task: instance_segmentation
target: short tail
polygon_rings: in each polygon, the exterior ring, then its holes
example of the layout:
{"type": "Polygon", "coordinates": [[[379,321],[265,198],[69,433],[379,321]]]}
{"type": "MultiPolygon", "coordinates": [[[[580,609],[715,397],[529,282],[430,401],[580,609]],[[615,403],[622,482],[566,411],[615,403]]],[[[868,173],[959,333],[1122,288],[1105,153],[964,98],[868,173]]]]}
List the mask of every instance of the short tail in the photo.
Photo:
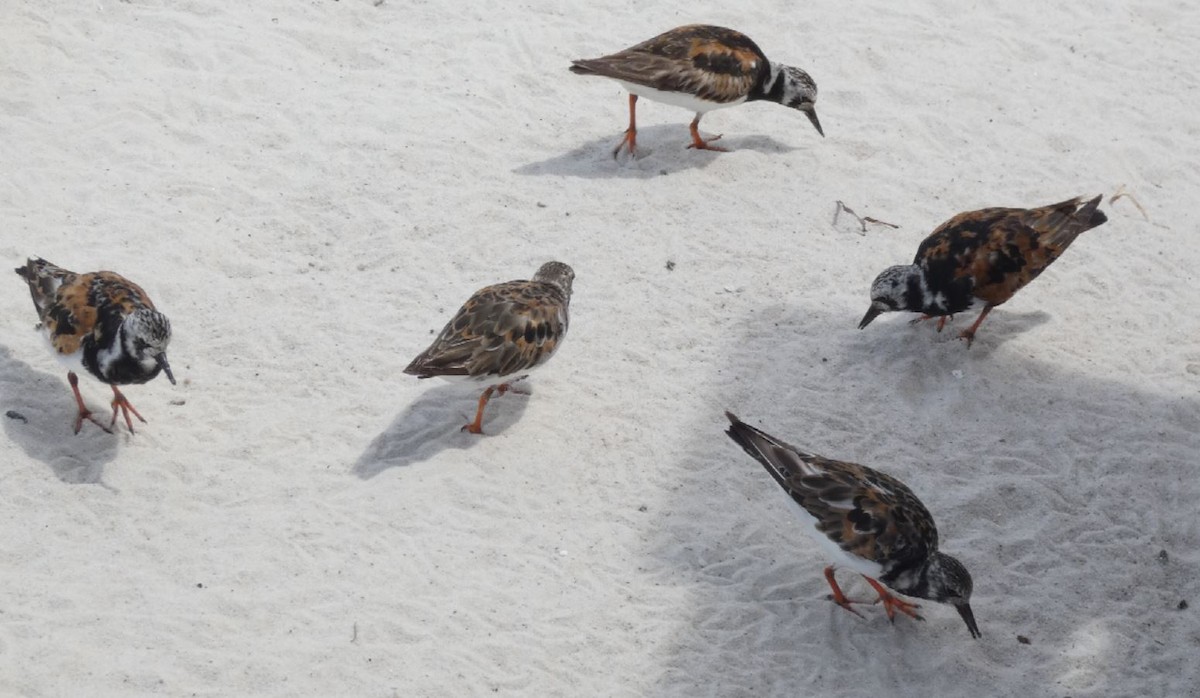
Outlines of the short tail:
{"type": "Polygon", "coordinates": [[[743,422],[727,410],[725,414],[731,424],[725,433],[749,455],[759,462],[783,489],[790,492],[789,478],[799,473],[803,468],[803,458],[809,455],[743,422]]]}
{"type": "Polygon", "coordinates": [[[1074,217],[1075,221],[1081,225],[1083,230],[1089,230],[1107,222],[1107,217],[1098,207],[1102,199],[1102,195],[1098,195],[1087,202],[1075,212],[1074,217]]]}
{"type": "Polygon", "coordinates": [[[40,316],[44,314],[46,308],[53,303],[58,289],[62,284],[64,279],[72,273],[40,258],[29,258],[25,266],[15,268],[15,272],[27,282],[33,302],[40,316]]]}
{"type": "Polygon", "coordinates": [[[582,75],[594,75],[598,74],[594,69],[588,66],[589,61],[585,60],[575,60],[570,67],[569,70],[574,73],[582,75]]]}
{"type": "Polygon", "coordinates": [[[1031,222],[1034,228],[1046,232],[1046,241],[1064,248],[1071,244],[1079,234],[1101,225],[1107,221],[1107,217],[1098,207],[1102,199],[1101,194],[1080,205],[1081,196],[1076,198],[1036,210],[1035,220],[1031,222]]]}

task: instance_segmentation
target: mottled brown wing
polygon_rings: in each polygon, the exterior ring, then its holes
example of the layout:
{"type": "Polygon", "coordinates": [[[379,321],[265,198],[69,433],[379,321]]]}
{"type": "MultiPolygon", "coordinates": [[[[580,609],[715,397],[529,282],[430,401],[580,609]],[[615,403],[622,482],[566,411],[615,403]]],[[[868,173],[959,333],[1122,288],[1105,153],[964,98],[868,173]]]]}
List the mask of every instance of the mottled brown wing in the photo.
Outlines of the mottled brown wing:
{"type": "Polygon", "coordinates": [[[514,281],[487,287],[474,294],[460,309],[429,348],[413,360],[404,372],[424,378],[435,376],[503,377],[525,371],[545,361],[555,352],[565,335],[568,323],[567,304],[561,292],[553,285],[530,281],[514,281]]]}
{"type": "Polygon", "coordinates": [[[727,434],[749,454],[761,463],[795,502],[817,519],[817,528],[843,549],[867,560],[894,563],[912,559],[922,559],[938,547],[938,535],[932,516],[907,486],[890,476],[864,466],[805,453],[727,414],[732,422],[727,434]]]}
{"type": "Polygon", "coordinates": [[[703,99],[719,103],[735,101],[748,95],[770,70],[769,63],[756,44],[746,36],[733,30],[703,25],[692,25],[675,29],[617,53],[600,58],[574,61],[574,72],[591,73],[653,88],[660,91],[689,93],[703,99]]]}
{"type": "Polygon", "coordinates": [[[936,279],[938,270],[971,285],[971,294],[993,305],[1000,305],[1033,280],[1064,252],[1079,233],[1103,223],[1106,219],[1096,208],[1098,197],[1079,209],[1079,197],[1036,209],[993,208],[959,214],[942,225],[924,241],[917,255],[917,263],[925,267],[929,276],[936,279]]]}
{"type": "Polygon", "coordinates": [[[95,335],[98,342],[103,337],[113,337],[126,317],[138,310],[145,309],[154,310],[154,305],[148,295],[141,287],[119,274],[107,270],[86,275],[88,282],[87,304],[96,311],[95,335]]]}
{"type": "Polygon", "coordinates": [[[153,304],[140,286],[113,272],[103,271],[75,276],[71,283],[63,283],[58,289],[53,303],[48,307],[46,317],[43,321],[49,331],[52,344],[58,353],[69,354],[78,350],[85,337],[90,334],[110,336],[128,315],[141,308],[153,309],[153,304]]]}
{"type": "Polygon", "coordinates": [[[25,267],[17,268],[16,272],[27,281],[41,321],[47,331],[53,346],[59,354],[75,354],[88,334],[111,332],[128,315],[141,308],[154,309],[153,303],[141,287],[118,274],[106,271],[78,274],[39,258],[28,260],[25,267]]]}
{"type": "Polygon", "coordinates": [[[124,317],[140,309],[155,309],[154,305],[147,293],[138,285],[117,273],[108,271],[101,271],[84,276],[90,281],[88,300],[91,304],[101,308],[111,308],[124,317]]]}
{"type": "Polygon", "coordinates": [[[885,474],[857,464],[810,455],[804,461],[814,473],[794,475],[788,479],[787,490],[794,500],[818,519],[817,527],[843,549],[868,560],[894,563],[912,559],[921,560],[937,547],[937,531],[931,516],[925,507],[903,483],[885,474]]]}

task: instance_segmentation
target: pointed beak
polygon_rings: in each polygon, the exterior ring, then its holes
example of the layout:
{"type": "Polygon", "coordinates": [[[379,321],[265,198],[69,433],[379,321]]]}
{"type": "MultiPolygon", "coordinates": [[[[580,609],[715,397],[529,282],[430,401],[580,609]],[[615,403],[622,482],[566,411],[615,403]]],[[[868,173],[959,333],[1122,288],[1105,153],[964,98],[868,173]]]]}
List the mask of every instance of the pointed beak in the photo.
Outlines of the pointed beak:
{"type": "Polygon", "coordinates": [[[165,353],[156,356],[155,359],[157,363],[166,375],[171,384],[175,386],[176,382],[169,365],[165,353]]]}
{"type": "Polygon", "coordinates": [[[966,624],[970,633],[973,638],[977,639],[981,637],[981,633],[978,628],[969,604],[956,605],[956,608],[966,624]]]}
{"type": "Polygon", "coordinates": [[[806,115],[821,136],[824,137],[824,133],[816,113],[815,111],[815,107],[805,110],[806,115]]]}
{"type": "Polygon", "coordinates": [[[868,325],[879,315],[883,312],[881,309],[873,305],[864,316],[858,326],[858,329],[863,329],[868,325]]]}

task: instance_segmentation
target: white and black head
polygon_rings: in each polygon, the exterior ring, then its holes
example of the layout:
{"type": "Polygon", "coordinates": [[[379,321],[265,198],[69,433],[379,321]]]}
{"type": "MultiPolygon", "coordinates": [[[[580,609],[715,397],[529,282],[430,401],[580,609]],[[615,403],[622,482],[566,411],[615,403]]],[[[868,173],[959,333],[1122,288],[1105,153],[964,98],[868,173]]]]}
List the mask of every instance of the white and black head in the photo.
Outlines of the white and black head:
{"type": "Polygon", "coordinates": [[[917,265],[901,265],[889,267],[879,274],[874,281],[870,291],[871,305],[858,327],[863,329],[882,313],[900,310],[921,310],[924,305],[924,285],[922,272],[917,265]]]}
{"type": "Polygon", "coordinates": [[[777,65],[768,85],[766,98],[779,103],[787,107],[803,111],[817,131],[824,137],[823,130],[816,114],[815,107],[818,91],[814,80],[803,70],[792,66],[777,65]]]}
{"type": "Polygon", "coordinates": [[[567,264],[555,261],[551,261],[541,266],[534,276],[533,280],[554,285],[559,288],[567,299],[572,295],[572,284],[575,277],[573,269],[567,264]]]}
{"type": "Polygon", "coordinates": [[[953,605],[965,622],[973,638],[980,638],[981,634],[975,620],[969,603],[973,588],[973,581],[965,566],[954,557],[939,552],[932,557],[925,571],[925,581],[927,586],[922,597],[936,602],[953,605]]]}
{"type": "Polygon", "coordinates": [[[170,322],[166,316],[155,310],[142,308],[136,311],[125,319],[121,328],[121,344],[123,352],[138,363],[146,375],[156,374],[156,367],[161,368],[171,383],[176,383],[166,357],[166,350],[171,338],[170,322]]]}

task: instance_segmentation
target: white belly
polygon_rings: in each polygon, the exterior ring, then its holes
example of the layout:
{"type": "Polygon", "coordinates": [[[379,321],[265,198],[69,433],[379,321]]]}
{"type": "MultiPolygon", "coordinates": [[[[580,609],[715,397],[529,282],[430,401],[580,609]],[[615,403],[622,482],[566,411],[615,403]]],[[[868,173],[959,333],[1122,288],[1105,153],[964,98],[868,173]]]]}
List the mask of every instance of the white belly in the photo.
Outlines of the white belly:
{"type": "Polygon", "coordinates": [[[703,114],[710,111],[740,104],[745,101],[745,97],[729,102],[721,103],[700,99],[691,94],[679,92],[667,92],[620,80],[616,81],[631,93],[650,100],[683,108],[698,114],[703,114]]]}
{"type": "Polygon", "coordinates": [[[453,383],[465,383],[485,385],[499,385],[505,383],[514,383],[527,378],[534,369],[528,369],[528,370],[501,377],[493,375],[470,376],[460,375],[440,375],[435,377],[453,383]]]}
{"type": "Polygon", "coordinates": [[[801,527],[824,551],[834,566],[841,567],[877,579],[882,572],[882,567],[879,563],[861,558],[850,554],[843,550],[840,546],[817,529],[817,519],[788,496],[788,501],[793,511],[802,523],[801,527]]]}
{"type": "Polygon", "coordinates": [[[82,347],[70,354],[64,354],[60,353],[54,348],[51,335],[48,329],[43,326],[39,332],[45,337],[48,349],[55,357],[60,366],[74,373],[91,375],[83,365],[82,361],[83,355],[83,351],[82,347]]]}

